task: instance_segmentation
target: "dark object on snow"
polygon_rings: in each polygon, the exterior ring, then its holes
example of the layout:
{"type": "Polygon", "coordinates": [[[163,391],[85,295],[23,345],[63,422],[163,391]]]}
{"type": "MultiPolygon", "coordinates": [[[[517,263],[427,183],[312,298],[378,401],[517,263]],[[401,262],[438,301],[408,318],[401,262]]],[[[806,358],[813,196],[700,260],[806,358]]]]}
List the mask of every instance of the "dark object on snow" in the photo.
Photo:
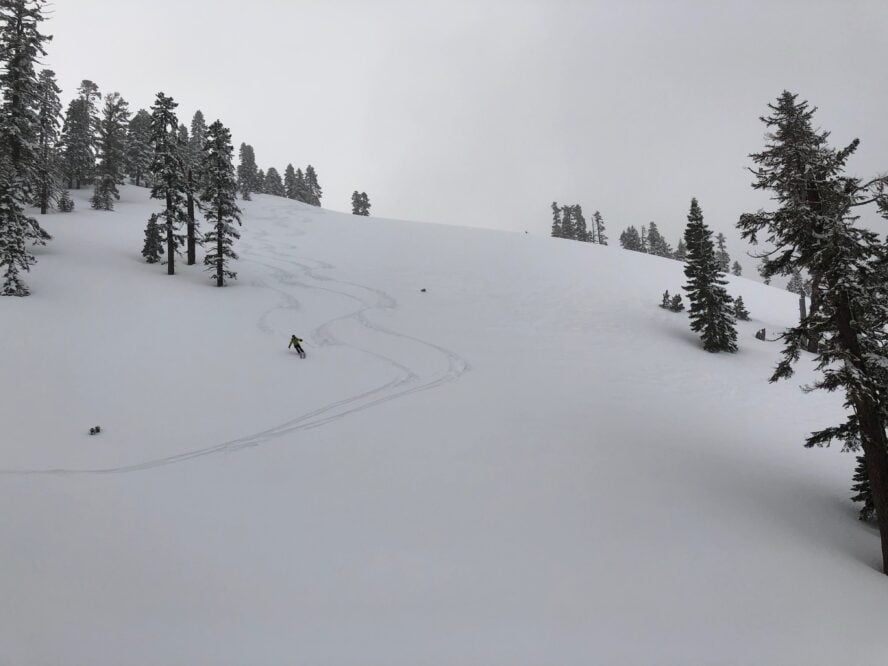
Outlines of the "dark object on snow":
{"type": "Polygon", "coordinates": [[[101,433],[101,427],[99,426],[95,426],[90,428],[89,433],[91,435],[95,435],[101,433]]]}
{"type": "Polygon", "coordinates": [[[301,346],[302,339],[298,338],[294,333],[291,337],[288,349],[293,347],[300,357],[300,358],[304,359],[306,356],[304,349],[301,346]]]}
{"type": "Polygon", "coordinates": [[[767,329],[763,328],[758,331],[755,334],[756,339],[762,340],[762,341],[766,340],[766,330],[767,329]]]}
{"type": "Polygon", "coordinates": [[[420,291],[423,293],[425,293],[427,291],[426,288],[422,288],[420,291]]]}
{"type": "Polygon", "coordinates": [[[673,312],[680,312],[684,310],[684,305],[680,294],[676,294],[670,297],[668,290],[664,292],[660,306],[662,308],[667,309],[673,312]]]}

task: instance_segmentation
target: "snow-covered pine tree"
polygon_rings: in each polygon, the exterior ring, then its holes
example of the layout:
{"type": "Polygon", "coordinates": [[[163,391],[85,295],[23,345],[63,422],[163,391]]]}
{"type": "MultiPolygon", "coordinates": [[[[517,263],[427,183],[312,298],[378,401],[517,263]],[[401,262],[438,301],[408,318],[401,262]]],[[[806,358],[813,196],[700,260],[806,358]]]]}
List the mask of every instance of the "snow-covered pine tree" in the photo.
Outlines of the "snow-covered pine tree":
{"type": "Polygon", "coordinates": [[[97,85],[90,80],[83,80],[78,89],[78,96],[82,103],[78,111],[83,115],[78,121],[77,129],[82,133],[77,140],[82,144],[81,149],[86,151],[83,155],[83,170],[80,175],[84,184],[91,184],[96,175],[96,161],[98,150],[98,143],[100,128],[100,119],[98,103],[102,96],[97,85]]]}
{"type": "Polygon", "coordinates": [[[359,192],[356,190],[354,190],[351,198],[352,208],[352,215],[361,215],[361,207],[360,196],[359,192]]]}
{"type": "Polygon", "coordinates": [[[683,311],[685,307],[680,294],[676,294],[672,296],[672,297],[669,309],[674,312],[679,312],[683,311]]]}
{"type": "Polygon", "coordinates": [[[40,208],[41,214],[46,214],[49,208],[55,204],[60,194],[60,180],[58,150],[62,106],[59,98],[60,90],[57,85],[54,72],[45,68],[40,72],[37,91],[37,114],[38,122],[34,188],[35,192],[33,204],[40,208]]]}
{"type": "Polygon", "coordinates": [[[94,186],[94,194],[90,201],[92,209],[109,211],[113,210],[114,202],[120,198],[117,184],[123,184],[126,164],[126,142],[129,120],[128,104],[118,93],[114,92],[106,96],[99,127],[98,154],[99,160],[96,172],[97,176],[94,186]]]}
{"type": "Polygon", "coordinates": [[[764,262],[760,262],[757,268],[758,273],[763,279],[764,284],[770,285],[771,281],[771,275],[767,271],[764,262]]]}
{"type": "Polygon", "coordinates": [[[65,213],[74,211],[74,203],[70,196],[69,190],[64,189],[58,199],[57,207],[59,211],[65,213]]]}
{"type": "Polygon", "coordinates": [[[577,203],[574,207],[574,226],[575,240],[583,242],[591,242],[592,238],[587,226],[586,220],[583,214],[581,205],[577,203]]]}
{"type": "Polygon", "coordinates": [[[800,295],[807,295],[806,291],[805,282],[800,271],[793,271],[790,279],[786,287],[786,291],[800,295]]]}
{"type": "Polygon", "coordinates": [[[673,259],[683,262],[687,260],[687,247],[682,237],[679,241],[675,251],[673,254],[673,259]]]}
{"type": "Polygon", "coordinates": [[[62,133],[62,154],[61,158],[63,173],[69,188],[78,189],[91,180],[95,162],[94,141],[86,101],[78,97],[70,102],[66,112],[62,133]]]}
{"type": "Polygon", "coordinates": [[[737,350],[736,341],[737,337],[733,309],[733,300],[725,289],[726,282],[722,276],[711,238],[713,232],[706,226],[697,199],[692,198],[685,235],[688,257],[684,272],[688,280],[684,288],[687,293],[690,304],[689,314],[692,330],[700,334],[704,350],[711,352],[733,352],[737,350]]]}
{"type": "Polygon", "coordinates": [[[309,164],[306,169],[305,174],[305,181],[309,199],[308,203],[315,206],[321,206],[322,189],[319,184],[316,172],[313,166],[309,164]]]}
{"type": "Polygon", "coordinates": [[[177,132],[178,149],[183,165],[186,187],[186,265],[194,265],[196,261],[197,229],[197,223],[195,215],[195,194],[196,188],[194,175],[196,166],[200,159],[192,151],[192,143],[188,129],[184,123],[180,123],[177,132]]]}
{"type": "Polygon", "coordinates": [[[361,192],[360,196],[361,210],[361,215],[366,216],[370,215],[371,202],[370,204],[369,198],[366,192],[361,192]]]}
{"type": "Polygon", "coordinates": [[[197,110],[194,115],[191,122],[188,149],[189,158],[188,163],[191,169],[191,174],[192,190],[199,193],[202,189],[203,159],[203,148],[206,142],[207,134],[207,125],[202,111],[197,110]]]}
{"type": "Polygon", "coordinates": [[[619,241],[623,249],[642,252],[641,238],[638,231],[635,227],[630,225],[625,231],[621,233],[619,241]]]}
{"type": "Polygon", "coordinates": [[[205,166],[204,188],[200,197],[203,212],[207,220],[212,225],[206,235],[205,242],[208,249],[203,262],[213,272],[217,287],[224,286],[226,278],[236,279],[236,273],[228,269],[228,261],[238,259],[232,248],[233,241],[241,236],[235,225],[240,225],[240,211],[236,202],[238,185],[233,164],[233,149],[230,132],[218,120],[209,127],[202,161],[205,166]]]}
{"type": "Polygon", "coordinates": [[[19,273],[29,271],[35,259],[26,248],[27,243],[44,244],[50,237],[26,211],[34,196],[34,186],[38,179],[38,139],[40,124],[38,109],[40,83],[35,67],[40,57],[45,55],[44,44],[52,38],[40,33],[39,27],[44,18],[45,0],[0,0],[0,90],[2,97],[0,108],[0,267],[4,272],[0,295],[26,296],[30,291],[19,273]]]}
{"type": "Polygon", "coordinates": [[[284,179],[285,196],[290,199],[297,199],[298,189],[297,187],[296,172],[291,162],[285,167],[284,179]]]}
{"type": "Polygon", "coordinates": [[[668,289],[663,294],[661,301],[660,307],[665,309],[669,308],[671,302],[671,298],[668,289]]]}
{"type": "Polygon", "coordinates": [[[296,171],[296,192],[297,194],[296,199],[304,203],[310,203],[310,195],[305,177],[300,167],[296,171]]]}
{"type": "Polygon", "coordinates": [[[734,316],[736,320],[745,321],[749,321],[749,313],[746,309],[743,301],[742,296],[738,296],[734,302],[734,316]]]}
{"type": "Polygon", "coordinates": [[[180,148],[178,140],[178,121],[175,110],[179,105],[170,97],[159,91],[152,107],[151,140],[155,152],[151,167],[151,175],[152,181],[151,198],[160,199],[165,205],[158,217],[164,221],[165,240],[167,259],[167,271],[169,275],[175,274],[175,255],[179,246],[183,244],[184,239],[180,231],[181,226],[187,223],[187,185],[184,164],[180,154],[180,148]]]}
{"type": "Polygon", "coordinates": [[[239,150],[239,163],[237,169],[237,177],[238,189],[241,195],[244,200],[250,200],[250,193],[256,191],[258,170],[255,159],[255,154],[252,146],[242,143],[239,150]]]}
{"type": "Polygon", "coordinates": [[[723,233],[719,232],[716,237],[716,258],[718,263],[719,269],[722,273],[728,273],[730,268],[730,256],[726,249],[726,238],[723,233]]]}
{"type": "Polygon", "coordinates": [[[875,516],[875,509],[869,479],[865,455],[861,455],[857,457],[857,465],[852,480],[853,484],[850,491],[855,494],[851,497],[851,501],[863,503],[858,515],[859,520],[868,522],[873,520],[875,516]]]}
{"type": "Polygon", "coordinates": [[[655,222],[651,221],[647,234],[649,253],[658,256],[672,258],[672,249],[664,237],[660,233],[655,222]]]}
{"type": "Polygon", "coordinates": [[[144,243],[142,251],[142,255],[145,259],[147,263],[155,263],[159,262],[163,254],[163,246],[157,212],[153,213],[150,217],[146,226],[145,233],[144,243]]]}
{"type": "Polygon", "coordinates": [[[151,144],[151,113],[141,108],[131,119],[128,126],[126,145],[126,172],[136,186],[142,186],[144,178],[150,167],[153,157],[153,148],[151,144]]]}
{"type": "Polygon", "coordinates": [[[574,207],[570,205],[566,205],[561,208],[562,214],[561,226],[562,230],[562,238],[576,240],[576,232],[574,224],[574,207]]]}
{"type": "Polygon", "coordinates": [[[561,210],[556,201],[553,201],[551,205],[553,216],[553,220],[551,230],[551,237],[563,238],[561,218],[561,210]]]}
{"type": "Polygon", "coordinates": [[[254,193],[264,194],[267,193],[266,172],[262,169],[258,169],[256,175],[254,189],[254,193]]]}
{"type": "Polygon", "coordinates": [[[599,211],[596,210],[593,216],[596,235],[596,243],[607,246],[608,239],[605,232],[605,224],[602,216],[599,211]]]}
{"type": "Polygon", "coordinates": [[[736,259],[733,263],[731,271],[732,271],[733,275],[737,276],[741,276],[742,274],[742,267],[736,259]]]}
{"type": "Polygon", "coordinates": [[[279,173],[276,168],[270,166],[265,175],[265,193],[270,195],[282,197],[285,196],[285,188],[279,173]]]}
{"type": "Polygon", "coordinates": [[[856,208],[875,202],[888,206],[883,190],[888,178],[876,178],[866,183],[845,175],[846,163],[860,143],[856,139],[841,150],[827,145],[828,132],[815,130],[812,121],[815,110],[786,90],[774,104],[768,104],[771,114],[761,119],[769,129],[765,150],[751,156],[755,164],[753,188],[769,191],[778,203],[778,210],[743,214],[738,223],[743,237],[756,245],[761,235],[773,250],[763,258],[763,273],[768,276],[805,271],[813,277],[811,309],[803,321],[783,334],[785,344],[782,358],[771,378],[771,382],[790,377],[802,351],[813,338],[819,376],[810,389],[844,390],[848,415],[842,423],[811,434],[805,443],[807,447],[827,445],[834,440],[842,441],[846,450],[863,450],[882,545],[883,571],[888,572],[888,362],[888,249],[876,234],[857,225],[856,208]]]}

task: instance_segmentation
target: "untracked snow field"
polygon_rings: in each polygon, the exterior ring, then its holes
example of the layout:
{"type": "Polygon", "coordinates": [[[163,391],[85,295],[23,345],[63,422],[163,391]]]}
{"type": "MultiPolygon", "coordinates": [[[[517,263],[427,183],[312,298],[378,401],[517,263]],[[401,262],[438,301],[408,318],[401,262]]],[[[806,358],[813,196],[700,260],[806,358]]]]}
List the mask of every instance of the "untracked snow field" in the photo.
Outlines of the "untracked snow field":
{"type": "Polygon", "coordinates": [[[682,315],[657,308],[663,290],[678,291],[684,280],[681,263],[600,246],[522,234],[355,217],[260,194],[245,203],[237,282],[217,290],[202,267],[178,264],[176,277],[140,258],[145,220],[159,207],[142,188],[126,187],[115,213],[89,211],[86,191],[74,192],[78,210],[41,219],[54,238],[28,278],[34,295],[0,303],[0,665],[68,666],[249,665],[514,666],[617,664],[885,664],[888,660],[888,579],[879,572],[879,539],[848,499],[854,455],[802,448],[804,435],[840,418],[841,397],[800,392],[811,376],[808,359],[792,382],[766,383],[781,346],[752,337],[763,326],[771,336],[796,318],[796,296],[746,279],[730,278],[730,293],[742,296],[754,320],[739,324],[739,354],[705,354],[682,315]],[[305,339],[307,360],[286,349],[293,333],[305,339]]]}

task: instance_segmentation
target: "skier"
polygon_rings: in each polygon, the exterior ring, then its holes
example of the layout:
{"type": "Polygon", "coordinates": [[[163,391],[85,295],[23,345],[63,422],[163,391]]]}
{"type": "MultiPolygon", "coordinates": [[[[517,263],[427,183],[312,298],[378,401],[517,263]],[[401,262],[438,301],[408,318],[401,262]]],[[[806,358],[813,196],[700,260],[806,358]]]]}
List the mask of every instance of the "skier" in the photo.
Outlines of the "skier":
{"type": "Polygon", "coordinates": [[[296,352],[299,354],[300,358],[304,359],[306,355],[304,350],[301,346],[302,339],[298,338],[294,333],[291,337],[288,349],[292,347],[295,348],[296,352]]]}

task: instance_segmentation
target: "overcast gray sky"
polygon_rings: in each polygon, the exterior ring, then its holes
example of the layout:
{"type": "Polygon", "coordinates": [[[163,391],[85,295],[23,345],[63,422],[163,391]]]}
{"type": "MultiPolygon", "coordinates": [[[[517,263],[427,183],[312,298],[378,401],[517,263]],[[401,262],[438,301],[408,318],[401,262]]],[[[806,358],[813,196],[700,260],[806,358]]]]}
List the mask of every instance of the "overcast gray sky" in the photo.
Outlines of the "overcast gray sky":
{"type": "Polygon", "coordinates": [[[691,195],[698,197],[709,225],[728,234],[733,256],[745,250],[732,226],[741,212],[761,206],[763,198],[751,190],[747,154],[762,147],[764,129],[758,118],[785,87],[821,107],[817,119],[838,144],[859,136],[863,144],[851,167],[862,176],[888,170],[888,1],[725,2],[698,0],[643,2],[547,0],[433,1],[135,0],[57,0],[46,30],[55,35],[46,63],[58,73],[65,104],[82,78],[93,79],[103,92],[119,91],[135,109],[149,106],[159,89],[176,98],[186,125],[196,108],[231,127],[235,141],[253,144],[260,167],[314,164],[324,189],[323,206],[348,212],[353,189],[367,191],[374,215],[548,234],[551,201],[582,204],[587,213],[600,209],[614,241],[623,227],[655,220],[674,245],[683,228],[691,195]]]}

